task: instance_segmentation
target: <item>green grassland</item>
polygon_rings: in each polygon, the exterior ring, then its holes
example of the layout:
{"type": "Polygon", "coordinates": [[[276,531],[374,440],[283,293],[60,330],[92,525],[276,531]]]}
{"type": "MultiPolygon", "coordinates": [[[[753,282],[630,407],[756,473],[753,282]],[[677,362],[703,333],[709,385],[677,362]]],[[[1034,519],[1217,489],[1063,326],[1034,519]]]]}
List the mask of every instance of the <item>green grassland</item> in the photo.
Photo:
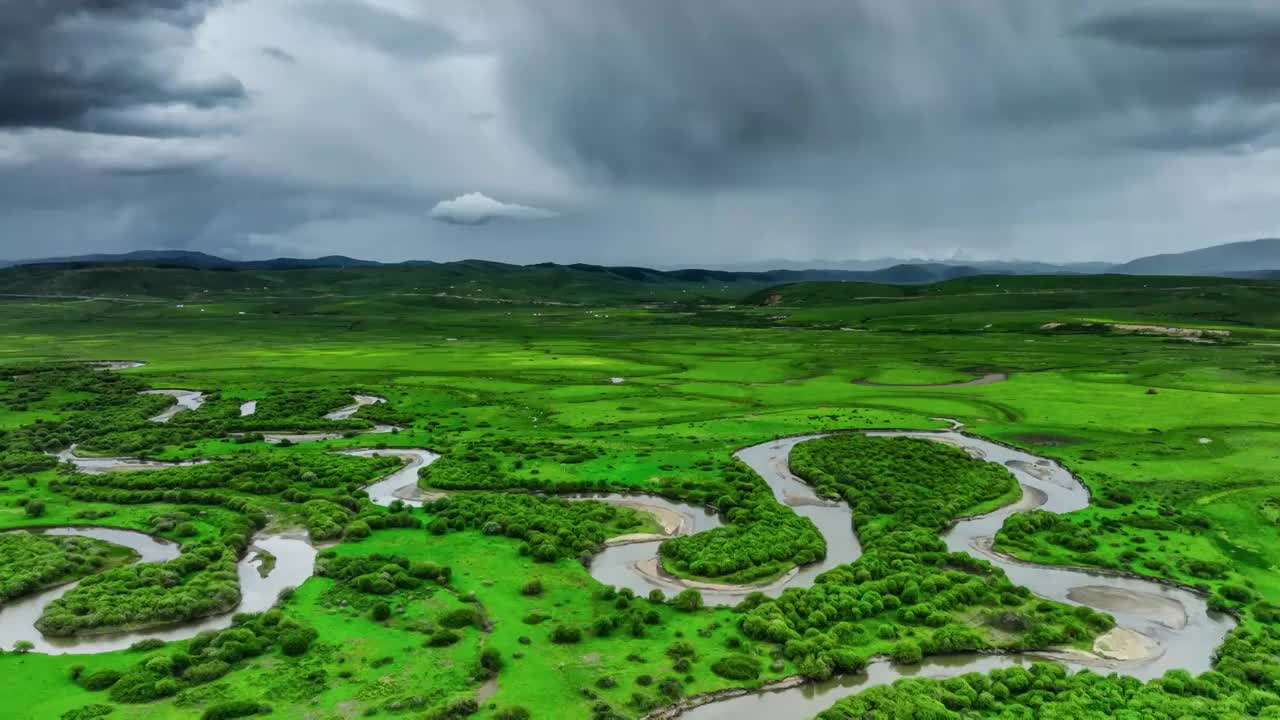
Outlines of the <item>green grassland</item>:
{"type": "MultiPolygon", "coordinates": [[[[1280,449],[1280,348],[1264,344],[1280,330],[1280,284],[1196,279],[1019,280],[996,291],[995,280],[971,278],[924,288],[779,288],[780,304],[758,306],[745,287],[730,301],[710,301],[718,286],[687,303],[676,286],[659,305],[623,304],[643,297],[629,286],[606,296],[554,285],[510,289],[503,303],[378,290],[367,278],[350,288],[328,272],[334,288],[300,301],[211,284],[205,293],[153,291],[147,302],[63,299],[0,302],[0,364],[16,367],[62,361],[137,358],[147,366],[111,373],[125,379],[103,452],[137,447],[154,457],[261,463],[317,473],[343,472],[341,483],[307,491],[334,502],[388,467],[373,460],[331,464],[329,450],[377,445],[432,448],[448,458],[459,478],[482,478],[486,489],[629,489],[713,502],[730,488],[726,467],[733,450],[780,436],[854,428],[940,428],[952,417],[976,433],[1060,460],[1085,480],[1095,499],[1090,508],[1039,526],[1023,519],[1000,534],[999,549],[1035,561],[1110,567],[1200,586],[1243,619],[1237,640],[1254,651],[1227,653],[1219,692],[1258,712],[1274,702],[1280,668],[1266,651],[1280,598],[1280,449]],[[222,437],[238,426],[228,408],[254,398],[283,428],[364,428],[384,417],[400,420],[401,432],[279,447],[222,437]],[[1233,341],[1210,344],[1118,333],[1044,331],[1043,324],[1091,319],[1233,329],[1233,341]],[[126,399],[130,385],[205,390],[214,400],[158,431],[145,422],[158,398],[126,399]],[[387,405],[365,407],[349,425],[327,423],[316,409],[355,390],[385,396],[387,405]],[[980,386],[942,387],[990,372],[1008,372],[1009,381],[980,386]],[[574,307],[525,301],[565,297],[574,307]]],[[[109,718],[188,719],[233,698],[270,703],[279,718],[427,717],[486,688],[486,650],[501,657],[496,687],[483,690],[479,718],[519,705],[537,718],[590,717],[597,703],[626,718],[684,695],[758,683],[895,651],[892,616],[868,615],[859,633],[794,652],[763,630],[743,632],[744,614],[727,608],[686,611],[642,598],[621,600],[591,579],[567,545],[546,563],[521,553],[523,540],[461,527],[431,533],[432,512],[411,514],[422,527],[386,527],[358,540],[349,526],[384,513],[363,505],[334,526],[335,556],[387,555],[452,567],[451,581],[372,598],[325,576],[309,579],[280,608],[316,631],[308,653],[290,657],[277,647],[241,661],[229,674],[148,703],[118,702],[69,679],[73,667],[126,670],[151,656],[138,650],[83,657],[4,653],[0,667],[22,693],[0,698],[0,717],[45,719],[97,703],[114,708],[109,718]],[[432,646],[441,618],[473,606],[492,622],[460,628],[452,644],[432,646]],[[711,669],[717,661],[740,654],[760,661],[755,679],[731,679],[711,669]],[[603,635],[590,630],[603,619],[651,613],[634,636],[628,624],[603,635]],[[555,626],[584,630],[580,643],[551,642],[555,626]],[[370,617],[379,601],[391,609],[385,621],[370,617]],[[539,596],[521,592],[535,578],[544,588],[539,596]]],[[[154,532],[189,546],[226,541],[245,515],[239,508],[171,500],[126,504],[88,497],[61,473],[14,451],[16,440],[80,416],[102,396],[68,386],[36,391],[4,373],[1,390],[0,528],[56,524],[102,524],[154,532]],[[191,528],[163,523],[181,513],[191,528]]],[[[309,514],[279,494],[226,484],[219,491],[252,503],[275,527],[304,526],[309,514]]],[[[100,294],[137,293],[137,280],[110,275],[100,294]]],[[[163,476],[203,483],[201,471],[165,471],[163,476]]],[[[987,507],[1008,488],[996,488],[971,503],[987,507]]],[[[861,580],[850,570],[839,579],[855,589],[861,580]]],[[[261,272],[267,284],[300,282],[261,272]]],[[[831,486],[853,500],[863,491],[831,486]]]]}
{"type": "Polygon", "coordinates": [[[747,302],[764,305],[756,315],[776,324],[936,332],[1031,331],[1049,323],[1133,323],[1226,329],[1238,336],[1273,337],[1280,320],[1280,288],[1274,282],[1220,278],[1101,276],[975,276],[923,286],[896,287],[886,293],[854,283],[802,283],[771,288],[752,295],[747,302]]]}
{"type": "Polygon", "coordinates": [[[427,299],[445,298],[469,303],[502,304],[533,301],[559,305],[599,305],[603,303],[735,299],[749,292],[779,282],[796,273],[753,274],[694,270],[663,272],[639,268],[608,268],[580,264],[520,266],[470,259],[459,262],[402,266],[298,269],[284,271],[212,269],[149,265],[26,266],[0,269],[0,293],[12,295],[110,297],[133,302],[170,301],[203,303],[210,293],[250,303],[267,302],[275,312],[300,307],[319,298],[359,298],[395,296],[396,301],[412,304],[427,299]]]}
{"type": "Polygon", "coordinates": [[[4,579],[0,587],[0,601],[5,601],[74,580],[134,560],[132,550],[91,538],[47,536],[36,533],[11,532],[0,534],[0,578],[4,579]]]}

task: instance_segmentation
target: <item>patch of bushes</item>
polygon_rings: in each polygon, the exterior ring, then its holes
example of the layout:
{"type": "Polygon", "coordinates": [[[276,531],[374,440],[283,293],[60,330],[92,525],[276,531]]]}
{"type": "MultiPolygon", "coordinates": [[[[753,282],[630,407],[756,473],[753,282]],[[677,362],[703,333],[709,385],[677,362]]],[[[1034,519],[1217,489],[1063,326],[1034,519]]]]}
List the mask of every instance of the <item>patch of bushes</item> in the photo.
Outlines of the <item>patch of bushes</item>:
{"type": "Polygon", "coordinates": [[[565,625],[557,625],[552,631],[550,638],[553,643],[560,644],[572,644],[580,642],[582,638],[582,633],[580,629],[576,627],[565,625]]]}
{"type": "Polygon", "coordinates": [[[756,658],[740,654],[725,656],[712,664],[712,671],[716,674],[727,679],[736,680],[756,680],[761,674],[761,662],[756,658]]]}
{"type": "Polygon", "coordinates": [[[215,704],[206,709],[201,716],[201,720],[228,720],[262,714],[271,713],[271,707],[265,704],[246,700],[237,700],[215,704]]]}
{"type": "Polygon", "coordinates": [[[78,676],[80,684],[88,691],[110,690],[111,700],[123,703],[143,703],[174,695],[183,690],[215,681],[250,659],[264,655],[278,645],[284,654],[297,656],[304,653],[316,637],[314,630],[286,617],[278,609],[255,615],[236,615],[233,626],[222,631],[201,633],[187,642],[185,650],[149,656],[123,672],[115,670],[102,670],[86,675],[82,672],[78,676]]]}
{"type": "Polygon", "coordinates": [[[536,560],[546,562],[597,551],[607,538],[638,530],[643,526],[643,519],[639,512],[630,508],[590,501],[571,501],[550,496],[476,493],[446,497],[429,504],[426,510],[435,517],[427,528],[437,534],[469,529],[481,529],[487,534],[501,535],[526,541],[525,551],[536,560]]]}

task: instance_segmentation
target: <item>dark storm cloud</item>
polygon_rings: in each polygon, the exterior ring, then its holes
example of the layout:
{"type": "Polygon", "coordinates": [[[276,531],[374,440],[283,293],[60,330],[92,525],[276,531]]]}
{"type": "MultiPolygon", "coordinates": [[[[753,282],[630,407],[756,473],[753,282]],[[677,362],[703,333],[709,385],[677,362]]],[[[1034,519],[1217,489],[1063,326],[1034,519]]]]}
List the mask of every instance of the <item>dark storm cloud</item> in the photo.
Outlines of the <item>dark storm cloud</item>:
{"type": "Polygon", "coordinates": [[[1275,57],[1280,54],[1280,14],[1274,6],[1269,8],[1257,5],[1246,7],[1204,5],[1177,7],[1149,7],[1132,10],[1122,10],[1084,21],[1078,26],[1081,31],[1118,42],[1151,49],[1171,51],[1239,50],[1255,51],[1275,57]]]}
{"type": "Polygon", "coordinates": [[[1274,100],[1280,87],[1280,5],[1273,5],[1176,7],[1147,7],[1140,10],[1111,12],[1089,18],[1078,25],[1077,32],[1086,37],[1106,41],[1116,47],[1140,51],[1123,56],[1143,69],[1143,79],[1151,80],[1156,95],[1174,98],[1243,96],[1258,95],[1259,99],[1274,100]]]}
{"type": "Polygon", "coordinates": [[[135,111],[152,107],[179,105],[202,111],[237,102],[246,94],[239,80],[225,76],[199,79],[178,77],[174,69],[191,43],[192,33],[215,3],[208,0],[1,0],[0,5],[0,128],[56,128],[109,133],[153,135],[182,134],[188,130],[178,120],[162,123],[135,116],[135,111]]]}
{"type": "Polygon", "coordinates": [[[177,247],[259,256],[342,253],[386,259],[467,257],[672,265],[785,257],[834,260],[886,256],[1117,259],[1276,233],[1280,144],[1280,4],[1272,0],[811,0],[795,3],[734,0],[138,0],[0,1],[0,257],[29,254],[19,238],[48,238],[55,253],[177,247]],[[484,222],[534,214],[543,222],[484,222]]]}
{"type": "MultiPolygon", "coordinates": [[[[310,254],[312,248],[290,241],[286,233],[310,222],[347,220],[415,207],[421,214],[417,196],[363,192],[357,189],[320,190],[268,179],[223,175],[213,166],[198,172],[177,172],[165,176],[117,168],[108,173],[67,173],[61,168],[48,165],[8,172],[0,168],[0,186],[6,210],[0,220],[0,259],[72,254],[88,249],[97,252],[117,252],[138,249],[193,249],[249,257],[310,254]]],[[[363,256],[377,255],[380,238],[366,238],[365,246],[349,250],[363,256]]]]}
{"type": "Polygon", "coordinates": [[[870,89],[857,71],[858,37],[865,20],[856,6],[822,2],[798,8],[754,3],[654,1],[646,2],[555,3],[526,9],[519,24],[513,51],[506,59],[506,89],[514,101],[519,120],[555,154],[621,179],[656,178],[672,181],[710,181],[733,173],[754,155],[856,138],[864,112],[837,123],[840,110],[870,89]]]}
{"type": "Polygon", "coordinates": [[[569,0],[520,7],[503,78],[518,121],[547,154],[588,174],[651,185],[740,183],[760,175],[823,181],[853,173],[889,148],[903,158],[984,152],[983,135],[1002,141],[1072,125],[1099,138],[1144,147],[1188,147],[1208,148],[1219,138],[1229,147],[1266,136],[1274,125],[1265,108],[1280,97],[1280,4],[1236,6],[1207,2],[1191,10],[1181,4],[1149,3],[1140,11],[1114,11],[1116,3],[987,1],[958,3],[819,0],[802,4],[664,0],[569,0]],[[1235,102],[1232,112],[1204,115],[1205,104],[1235,102]],[[1166,113],[1167,127],[1142,114],[1166,113]]]}
{"type": "Polygon", "coordinates": [[[1226,3],[1145,7],[1110,11],[1084,19],[1075,31],[1089,42],[1085,48],[1112,64],[1097,73],[1103,94],[1125,110],[1147,111],[1133,139],[1136,145],[1167,150],[1235,150],[1256,145],[1272,145],[1280,122],[1276,106],[1280,98],[1280,4],[1226,3]]]}

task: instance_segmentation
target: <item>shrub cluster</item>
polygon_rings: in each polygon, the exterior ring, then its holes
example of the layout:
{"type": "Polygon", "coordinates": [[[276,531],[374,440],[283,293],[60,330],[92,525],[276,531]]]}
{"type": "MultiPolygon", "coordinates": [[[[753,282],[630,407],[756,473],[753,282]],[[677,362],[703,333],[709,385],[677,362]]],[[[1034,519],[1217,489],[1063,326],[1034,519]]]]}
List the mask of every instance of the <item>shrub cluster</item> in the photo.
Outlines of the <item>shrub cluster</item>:
{"type": "Polygon", "coordinates": [[[1038,648],[1085,640],[1113,626],[1112,618],[1084,609],[1034,599],[1026,589],[1012,585],[1000,570],[965,553],[949,553],[936,532],[974,506],[1006,495],[1015,481],[1003,468],[972,458],[958,449],[919,439],[839,435],[801,443],[792,450],[792,470],[826,494],[841,496],[855,508],[854,518],[865,552],[857,561],[822,574],[812,588],[791,590],[772,600],[755,594],[738,607],[744,614],[740,627],[749,638],[783,645],[783,653],[806,676],[821,679],[863,668],[870,648],[898,639],[890,654],[899,662],[917,662],[925,655],[980,650],[990,646],[984,634],[959,621],[959,617],[983,616],[1007,638],[1000,645],[1007,649],[1038,648]]]}
{"type": "Polygon", "coordinates": [[[316,576],[331,578],[362,593],[374,595],[389,595],[400,589],[412,589],[420,586],[423,581],[431,581],[443,585],[448,583],[452,574],[451,568],[426,561],[412,562],[405,558],[392,555],[374,554],[366,556],[339,556],[332,549],[319,554],[316,566],[316,576]]]}
{"type": "Polygon", "coordinates": [[[437,534],[466,529],[478,529],[487,534],[516,538],[526,541],[522,550],[541,562],[593,553],[599,550],[606,539],[639,529],[642,525],[642,516],[633,509],[591,501],[570,501],[560,498],[536,495],[485,493],[471,493],[443,498],[429,504],[425,510],[434,517],[427,528],[437,534]]]}
{"type": "MultiPolygon", "coordinates": [[[[144,703],[175,695],[181,690],[215,681],[253,658],[261,656],[278,647],[285,655],[296,656],[305,654],[317,636],[312,628],[285,616],[277,609],[260,614],[236,615],[232,627],[221,631],[200,633],[187,644],[185,650],[150,654],[135,665],[123,671],[107,670],[79,674],[77,682],[88,691],[109,691],[111,700],[121,703],[144,703]]],[[[228,707],[248,707],[237,703],[226,703],[228,707]]],[[[221,714],[213,716],[227,718],[244,716],[221,714]]],[[[209,713],[219,706],[214,705],[203,717],[210,717],[209,713]]]]}
{"type": "Polygon", "coordinates": [[[813,523],[777,501],[766,482],[740,461],[732,460],[721,467],[722,493],[712,501],[724,516],[726,523],[719,528],[666,541],[660,547],[665,568],[676,574],[728,582],[750,582],[776,576],[796,565],[803,565],[821,560],[826,554],[825,541],[813,523]]]}
{"type": "Polygon", "coordinates": [[[0,603],[31,593],[50,585],[73,580],[100,571],[113,561],[129,555],[124,549],[99,540],[83,537],[50,535],[21,532],[0,533],[0,603]]]}

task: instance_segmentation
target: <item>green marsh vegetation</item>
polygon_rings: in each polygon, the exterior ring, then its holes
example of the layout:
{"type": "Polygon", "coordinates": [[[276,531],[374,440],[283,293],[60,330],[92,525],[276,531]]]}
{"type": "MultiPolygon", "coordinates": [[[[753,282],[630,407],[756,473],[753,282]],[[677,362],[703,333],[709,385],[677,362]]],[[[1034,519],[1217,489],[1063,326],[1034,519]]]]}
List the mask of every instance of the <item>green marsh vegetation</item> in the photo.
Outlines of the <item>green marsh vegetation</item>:
{"type": "Polygon", "coordinates": [[[0,303],[0,529],[56,524],[105,524],[159,534],[183,545],[178,561],[157,566],[51,567],[40,577],[87,580],[47,613],[54,632],[81,632],[189,616],[234,606],[235,564],[259,528],[301,528],[330,546],[318,572],[273,610],[225,631],[252,630],[233,661],[200,637],[149,650],[85,656],[5,653],[0,666],[25,693],[0,700],[0,716],[22,718],[95,717],[181,720],[271,706],[271,717],[443,717],[475,708],[476,716],[638,717],[679,697],[800,675],[817,678],[855,670],[877,654],[903,661],[948,650],[1082,644],[1106,626],[1105,619],[1036,600],[978,562],[940,548],[936,533],[950,518],[999,505],[1010,495],[1007,474],[934,444],[847,435],[798,446],[795,472],[852,504],[865,555],[807,589],[730,608],[700,608],[693,599],[630,597],[596,584],[578,560],[611,535],[647,530],[648,517],[593,503],[567,503],[530,492],[639,491],[716,507],[726,522],[723,529],[668,542],[662,558],[671,573],[729,581],[768,579],[825,550],[819,537],[731,457],[732,450],[780,436],[842,429],[943,427],[934,417],[957,418],[973,432],[1061,460],[1090,486],[1092,506],[1064,517],[1015,517],[996,540],[999,550],[1038,562],[1100,566],[1199,586],[1242,619],[1212,673],[1147,682],[1039,668],[942,681],[915,680],[863,693],[830,711],[837,718],[901,712],[940,717],[1072,717],[1140,710],[1153,717],[1264,717],[1276,703],[1280,491],[1274,425],[1280,350],[1261,343],[1279,342],[1274,284],[1110,278],[1108,287],[991,287],[997,281],[976,279],[894,294],[867,287],[847,298],[782,288],[777,306],[666,297],[649,306],[526,304],[552,287],[508,287],[504,303],[380,292],[373,284],[302,302],[219,291],[209,273],[181,280],[191,291],[210,289],[198,315],[171,302],[32,301],[0,303]],[[361,489],[400,462],[329,452],[377,445],[432,448],[445,456],[422,475],[423,486],[449,488],[457,496],[422,510],[372,507],[361,489]],[[210,459],[207,465],[95,476],[72,473],[47,454],[74,444],[91,453],[210,459]],[[1045,323],[1078,320],[1230,328],[1233,340],[1215,345],[1111,333],[1041,330],[1045,323]],[[276,447],[229,433],[271,430],[365,431],[378,421],[401,425],[402,432],[276,447]],[[146,421],[172,401],[140,389],[201,388],[210,401],[162,426],[146,421]],[[388,398],[343,422],[322,419],[355,391],[388,398]],[[107,373],[74,365],[72,360],[146,359],[146,367],[107,373]],[[216,664],[206,682],[157,658],[182,655],[216,664]],[[261,619],[268,617],[313,638],[300,655],[261,619]],[[973,387],[933,388],[993,371],[1009,372],[1009,381],[973,387]],[[85,687],[88,678],[111,670],[130,680],[120,689],[85,687]],[[238,404],[258,399],[258,414],[240,419],[238,404]],[[859,386],[854,378],[914,387],[859,386]]]}
{"type": "Polygon", "coordinates": [[[972,717],[989,718],[1100,718],[1104,717],[1199,718],[1218,719],[1264,717],[1275,702],[1270,694],[1251,690],[1213,672],[1197,677],[1174,670],[1160,680],[1144,683],[1135,679],[1084,672],[1071,675],[1055,664],[1037,664],[1027,668],[1016,667],[983,674],[974,673],[939,681],[907,679],[890,686],[873,688],[841,702],[819,716],[820,720],[852,720],[873,717],[926,717],[950,720],[972,717]]]}
{"type": "MultiPolygon", "coordinates": [[[[315,630],[286,616],[280,610],[272,610],[265,613],[238,617],[232,627],[223,631],[202,633],[172,652],[162,641],[138,643],[128,651],[143,658],[122,670],[111,668],[99,670],[77,665],[70,671],[71,679],[89,692],[107,691],[110,700],[130,704],[145,703],[176,695],[218,680],[246,661],[276,650],[288,658],[304,655],[317,637],[315,630]]],[[[212,707],[204,713],[214,712],[212,707]]]]}
{"type": "Polygon", "coordinates": [[[717,508],[728,522],[722,527],[668,541],[661,548],[663,568],[679,576],[733,583],[756,582],[775,578],[795,566],[814,562],[825,556],[826,548],[823,538],[812,522],[777,502],[767,485],[741,462],[734,460],[723,464],[720,469],[720,494],[708,497],[706,488],[692,489],[687,493],[669,493],[684,500],[700,501],[717,508]]]}
{"type": "Polygon", "coordinates": [[[979,650],[1041,648],[1079,644],[1112,627],[1112,619],[1085,608],[1071,608],[1039,600],[1009,582],[1002,572],[963,553],[949,553],[937,533],[957,518],[986,510],[1017,498],[1017,482],[1005,469],[972,458],[960,449],[924,440],[846,434],[802,442],[791,453],[791,470],[826,495],[844,497],[851,505],[864,554],[856,561],[825,573],[812,588],[790,591],[773,600],[753,596],[739,608],[748,608],[741,629],[752,639],[783,644],[783,653],[805,676],[819,680],[862,669],[871,655],[888,655],[898,662],[918,662],[921,656],[979,650]]]}
{"type": "Polygon", "coordinates": [[[488,535],[500,535],[525,541],[517,548],[520,554],[545,562],[567,557],[588,557],[600,548],[608,538],[650,529],[650,521],[638,512],[629,508],[590,502],[575,502],[553,497],[488,493],[458,494],[437,500],[427,507],[427,511],[433,518],[427,526],[429,533],[440,534],[467,529],[476,529],[488,535]]]}
{"type": "Polygon", "coordinates": [[[1010,472],[991,463],[977,462],[962,449],[922,439],[878,437],[843,433],[798,444],[791,456],[791,470],[824,495],[845,499],[852,506],[859,538],[865,547],[921,546],[956,519],[986,512],[1018,499],[1021,491],[1010,472]]]}
{"type": "Polygon", "coordinates": [[[180,557],[167,563],[146,563],[124,566],[88,576],[67,593],[46,607],[36,626],[44,635],[56,637],[113,629],[125,629],[178,622],[229,611],[235,607],[241,597],[235,562],[247,547],[246,528],[229,528],[220,540],[193,543],[184,548],[180,557]]]}
{"type": "Polygon", "coordinates": [[[0,533],[0,602],[8,601],[51,586],[71,581],[131,561],[135,555],[130,550],[99,540],[81,537],[48,535],[24,532],[0,533]]]}

